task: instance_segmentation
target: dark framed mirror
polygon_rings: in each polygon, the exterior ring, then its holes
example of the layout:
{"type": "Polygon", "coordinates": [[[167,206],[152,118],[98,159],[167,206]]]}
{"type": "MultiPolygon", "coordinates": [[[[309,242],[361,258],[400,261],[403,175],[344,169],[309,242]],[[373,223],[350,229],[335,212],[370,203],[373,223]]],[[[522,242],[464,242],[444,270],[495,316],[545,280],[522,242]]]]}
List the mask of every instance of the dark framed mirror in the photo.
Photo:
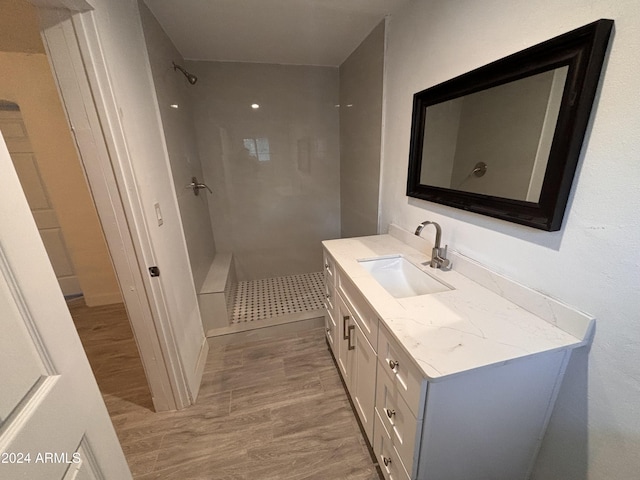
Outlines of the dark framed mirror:
{"type": "Polygon", "coordinates": [[[420,92],[414,94],[407,192],[408,196],[422,199],[549,231],[560,230],[614,21],[602,19],[509,56],[420,92]]]}

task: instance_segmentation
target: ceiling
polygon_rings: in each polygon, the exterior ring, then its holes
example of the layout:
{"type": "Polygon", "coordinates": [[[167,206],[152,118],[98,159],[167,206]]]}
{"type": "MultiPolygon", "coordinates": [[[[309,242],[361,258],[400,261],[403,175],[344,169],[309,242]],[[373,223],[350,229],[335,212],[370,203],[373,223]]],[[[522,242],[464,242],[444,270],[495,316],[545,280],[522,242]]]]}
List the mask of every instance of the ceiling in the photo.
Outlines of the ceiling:
{"type": "Polygon", "coordinates": [[[228,61],[307,65],[339,66],[382,19],[410,0],[174,0],[144,0],[183,57],[190,60],[228,61]]]}

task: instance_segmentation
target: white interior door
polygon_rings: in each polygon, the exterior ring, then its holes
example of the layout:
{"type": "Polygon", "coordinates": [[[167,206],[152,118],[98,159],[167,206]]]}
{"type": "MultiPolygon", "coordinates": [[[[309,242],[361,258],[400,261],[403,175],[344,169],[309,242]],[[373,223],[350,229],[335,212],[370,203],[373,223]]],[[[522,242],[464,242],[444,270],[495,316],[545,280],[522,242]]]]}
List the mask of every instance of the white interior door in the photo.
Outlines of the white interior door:
{"type": "Polygon", "coordinates": [[[40,237],[4,141],[0,133],[0,269],[0,479],[54,480],[59,479],[130,479],[131,475],[107,412],[40,237]]]}
{"type": "Polygon", "coordinates": [[[0,110],[0,131],[4,138],[32,213],[60,286],[65,296],[78,295],[82,293],[78,279],[60,227],[56,213],[50,200],[35,157],[20,110],[0,110]]]}

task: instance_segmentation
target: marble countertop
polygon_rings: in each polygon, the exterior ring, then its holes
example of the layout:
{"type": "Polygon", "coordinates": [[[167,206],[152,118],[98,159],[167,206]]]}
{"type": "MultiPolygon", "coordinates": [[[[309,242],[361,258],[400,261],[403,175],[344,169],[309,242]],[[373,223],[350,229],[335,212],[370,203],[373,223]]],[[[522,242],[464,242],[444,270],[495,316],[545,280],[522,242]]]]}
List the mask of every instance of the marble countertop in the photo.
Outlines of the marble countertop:
{"type": "MultiPolygon", "coordinates": [[[[409,354],[427,378],[433,381],[479,368],[502,364],[535,354],[579,347],[585,344],[593,327],[593,319],[537,292],[528,289],[499,276],[494,277],[480,266],[472,266],[460,256],[452,255],[453,268],[448,272],[420,265],[429,260],[430,248],[415,249],[390,234],[323,241],[323,244],[338,266],[355,284],[390,331],[409,354]],[[400,254],[412,263],[453,288],[449,291],[405,298],[393,298],[357,260],[400,254]],[[519,303],[538,313],[534,314],[501,295],[506,291],[516,297],[519,303]],[[489,279],[489,288],[478,283],[479,278],[489,279]],[[461,271],[474,273],[467,277],[461,271]]],[[[416,242],[405,236],[406,241],[416,242]]]]}

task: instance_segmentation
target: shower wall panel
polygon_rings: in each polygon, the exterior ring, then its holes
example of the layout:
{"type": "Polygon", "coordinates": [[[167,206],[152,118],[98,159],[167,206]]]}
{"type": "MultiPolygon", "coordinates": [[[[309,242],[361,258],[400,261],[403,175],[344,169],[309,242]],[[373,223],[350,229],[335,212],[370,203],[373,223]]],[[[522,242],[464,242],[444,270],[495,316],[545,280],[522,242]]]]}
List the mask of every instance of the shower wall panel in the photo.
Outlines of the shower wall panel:
{"type": "Polygon", "coordinates": [[[339,237],[340,231],[339,148],[339,77],[338,68],[282,65],[192,61],[187,63],[187,69],[199,77],[198,83],[191,89],[200,156],[203,163],[204,179],[213,189],[209,206],[216,245],[219,251],[233,253],[239,280],[251,280],[319,271],[322,267],[321,240],[339,237]]]}
{"type": "Polygon", "coordinates": [[[380,170],[384,55],[384,46],[385,24],[384,19],[367,37],[340,67],[340,139],[341,161],[340,172],[341,194],[341,237],[352,237],[377,234],[380,170]]]}
{"type": "Polygon", "coordinates": [[[197,146],[189,89],[194,88],[180,72],[174,70],[172,62],[184,65],[184,60],[146,5],[140,0],[139,6],[162,122],[180,214],[196,290],[200,289],[215,255],[215,247],[207,201],[208,192],[201,190],[198,196],[194,195],[193,190],[185,188],[194,176],[202,182],[203,174],[197,146]]]}

